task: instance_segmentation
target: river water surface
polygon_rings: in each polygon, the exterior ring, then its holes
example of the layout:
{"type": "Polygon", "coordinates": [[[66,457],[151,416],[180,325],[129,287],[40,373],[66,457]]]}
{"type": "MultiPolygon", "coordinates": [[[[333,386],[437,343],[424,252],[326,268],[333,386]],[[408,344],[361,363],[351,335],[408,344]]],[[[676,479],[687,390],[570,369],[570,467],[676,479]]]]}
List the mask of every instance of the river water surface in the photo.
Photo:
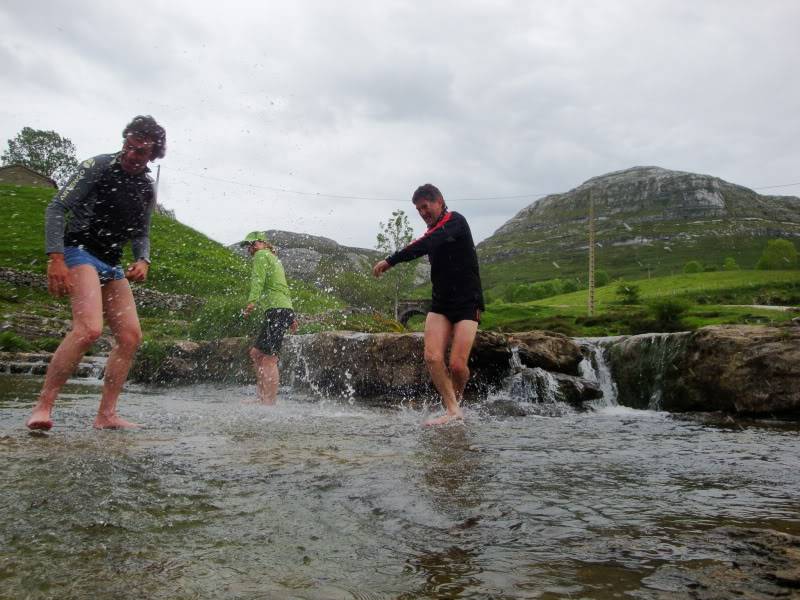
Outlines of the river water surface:
{"type": "Polygon", "coordinates": [[[664,581],[652,575],[660,568],[732,562],[729,548],[710,532],[722,527],[744,526],[800,533],[800,450],[797,427],[773,424],[710,426],[656,412],[610,407],[583,414],[505,417],[479,406],[470,408],[466,424],[430,430],[420,427],[426,411],[376,408],[286,394],[274,409],[242,404],[254,388],[206,386],[159,390],[132,387],[122,395],[120,414],[147,426],[137,432],[100,432],[90,429],[100,389],[97,385],[70,383],[56,408],[54,430],[47,435],[30,435],[22,426],[41,382],[34,378],[0,376],[0,598],[571,598],[656,597],[665,592],[664,581]]]}

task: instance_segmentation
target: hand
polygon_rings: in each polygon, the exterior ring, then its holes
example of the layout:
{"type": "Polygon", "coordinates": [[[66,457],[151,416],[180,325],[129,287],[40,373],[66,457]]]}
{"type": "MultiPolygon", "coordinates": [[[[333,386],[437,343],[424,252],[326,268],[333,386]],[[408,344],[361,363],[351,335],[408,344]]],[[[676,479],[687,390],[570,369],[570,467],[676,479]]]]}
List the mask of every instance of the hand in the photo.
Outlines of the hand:
{"type": "Polygon", "coordinates": [[[298,321],[295,319],[294,319],[290,326],[290,330],[292,334],[295,334],[297,332],[298,326],[298,321]]]}
{"type": "Polygon", "coordinates": [[[59,253],[54,253],[50,255],[47,268],[48,290],[50,294],[57,297],[70,294],[72,290],[72,284],[69,277],[69,270],[65,263],[63,254],[59,253]]]}
{"type": "Polygon", "coordinates": [[[375,264],[372,271],[374,277],[379,278],[380,276],[391,268],[391,265],[384,259],[375,264]]]}
{"type": "Polygon", "coordinates": [[[149,269],[149,263],[144,260],[139,260],[128,267],[125,276],[129,281],[137,282],[146,280],[149,269]]]}
{"type": "Polygon", "coordinates": [[[245,308],[243,311],[244,316],[247,317],[252,313],[255,308],[255,304],[253,303],[249,303],[245,308]]]}

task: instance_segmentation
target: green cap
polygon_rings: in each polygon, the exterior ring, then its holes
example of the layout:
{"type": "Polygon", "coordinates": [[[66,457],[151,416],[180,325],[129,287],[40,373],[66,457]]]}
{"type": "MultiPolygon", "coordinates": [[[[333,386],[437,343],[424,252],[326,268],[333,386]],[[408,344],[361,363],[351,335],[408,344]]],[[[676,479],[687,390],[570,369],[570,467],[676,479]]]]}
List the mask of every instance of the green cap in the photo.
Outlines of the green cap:
{"type": "Polygon", "coordinates": [[[239,244],[240,246],[244,246],[256,241],[268,242],[266,232],[262,231],[253,231],[246,235],[246,237],[239,244]]]}

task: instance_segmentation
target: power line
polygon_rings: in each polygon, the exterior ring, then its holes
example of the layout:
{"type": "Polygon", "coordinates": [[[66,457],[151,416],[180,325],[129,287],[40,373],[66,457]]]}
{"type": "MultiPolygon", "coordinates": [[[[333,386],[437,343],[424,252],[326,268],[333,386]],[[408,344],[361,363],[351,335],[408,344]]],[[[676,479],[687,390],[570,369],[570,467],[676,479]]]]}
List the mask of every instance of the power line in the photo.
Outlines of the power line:
{"type": "MultiPolygon", "coordinates": [[[[310,197],[341,199],[395,202],[402,202],[408,200],[408,198],[374,197],[334,194],[318,192],[308,192],[269,186],[246,183],[228,179],[201,174],[191,172],[180,169],[173,169],[179,172],[199,178],[251,188],[283,193],[286,193],[310,197]]],[[[480,197],[464,198],[447,198],[448,201],[476,201],[499,200],[534,198],[544,197],[548,193],[537,193],[503,196],[480,197]]]]}
{"type": "Polygon", "coordinates": [[[797,186],[800,185],[800,182],[794,182],[796,183],[783,184],[757,187],[753,188],[754,190],[769,189],[797,186]]]}
{"type": "MultiPolygon", "coordinates": [[[[310,197],[388,202],[402,202],[408,199],[406,198],[360,196],[343,194],[335,194],[319,192],[309,192],[277,187],[246,183],[234,180],[196,173],[175,168],[176,171],[199,178],[251,188],[310,197]]],[[[526,194],[499,196],[447,198],[448,201],[459,202],[500,200],[537,199],[553,194],[557,194],[560,192],[534,192],[526,194]]],[[[800,185],[800,182],[791,183],[756,187],[751,189],[755,190],[773,189],[796,186],[800,185]]]]}

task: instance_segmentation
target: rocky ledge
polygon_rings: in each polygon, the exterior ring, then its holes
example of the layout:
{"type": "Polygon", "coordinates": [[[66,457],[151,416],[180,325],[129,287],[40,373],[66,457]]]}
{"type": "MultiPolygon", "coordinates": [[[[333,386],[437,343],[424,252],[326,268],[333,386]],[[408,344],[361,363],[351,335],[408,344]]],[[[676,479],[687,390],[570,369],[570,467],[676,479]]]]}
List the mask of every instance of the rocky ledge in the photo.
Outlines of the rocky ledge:
{"type": "Polygon", "coordinates": [[[658,409],[673,412],[702,411],[718,411],[748,415],[800,416],[800,327],[794,324],[780,327],[733,325],[705,327],[693,332],[673,334],[652,334],[623,338],[607,345],[613,378],[617,386],[619,403],[630,407],[658,409]]]}
{"type": "MultiPolygon", "coordinates": [[[[397,334],[391,333],[369,334],[338,331],[288,337],[281,354],[282,383],[329,397],[346,397],[369,401],[403,397],[434,398],[435,392],[424,362],[423,337],[420,333],[397,334]]],[[[558,333],[534,332],[510,335],[482,331],[478,333],[469,364],[472,375],[466,394],[471,398],[480,398],[501,386],[511,374],[533,383],[525,388],[535,395],[544,393],[542,381],[556,382],[549,391],[558,399],[577,406],[600,395],[597,385],[578,376],[578,366],[583,358],[580,344],[558,333]],[[516,352],[519,364],[512,366],[512,356],[516,352]]],[[[179,342],[156,351],[148,350],[142,353],[132,372],[132,379],[145,383],[180,384],[208,381],[251,383],[254,378],[248,355],[248,339],[235,338],[209,342],[179,342]]]]}

